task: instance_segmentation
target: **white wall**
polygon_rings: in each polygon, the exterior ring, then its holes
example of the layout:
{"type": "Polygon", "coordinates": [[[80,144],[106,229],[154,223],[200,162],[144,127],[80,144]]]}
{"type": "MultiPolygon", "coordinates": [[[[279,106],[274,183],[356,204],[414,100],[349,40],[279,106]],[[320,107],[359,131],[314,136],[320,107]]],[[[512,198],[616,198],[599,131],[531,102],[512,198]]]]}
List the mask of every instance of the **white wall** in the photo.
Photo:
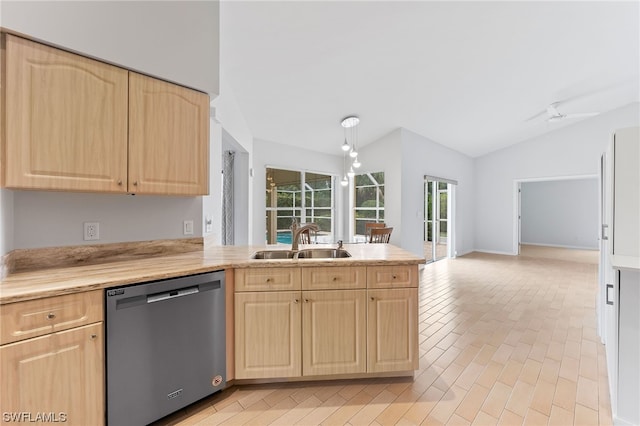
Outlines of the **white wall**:
{"type": "MultiPolygon", "coordinates": [[[[254,210],[252,209],[253,191],[253,180],[250,175],[251,164],[253,155],[253,136],[236,101],[233,91],[227,80],[223,71],[221,69],[220,90],[220,95],[211,102],[212,108],[210,158],[210,195],[203,197],[203,218],[209,215],[213,218],[213,231],[204,235],[208,243],[216,245],[221,243],[222,217],[222,181],[221,177],[222,165],[222,154],[225,149],[229,149],[229,141],[231,141],[238,152],[242,152],[241,166],[246,168],[244,179],[241,179],[246,190],[244,196],[236,198],[236,209],[243,209],[246,213],[246,218],[237,218],[246,224],[246,230],[236,241],[236,245],[245,244],[251,239],[252,231],[254,210]],[[227,145],[223,144],[223,134],[226,134],[227,145]]],[[[263,216],[259,212],[257,216],[263,216]]]]}
{"type": "Polygon", "coordinates": [[[5,254],[12,250],[14,243],[13,212],[14,201],[13,200],[13,191],[6,189],[0,189],[0,258],[5,254]]]}
{"type": "Polygon", "coordinates": [[[202,235],[202,197],[171,197],[113,194],[97,194],[64,192],[14,191],[14,216],[13,220],[14,238],[14,249],[73,245],[181,238],[192,237],[183,235],[183,220],[194,220],[194,236],[202,235]],[[100,222],[100,241],[83,241],[83,222],[100,222]]]}
{"type": "Polygon", "coordinates": [[[445,147],[407,129],[398,129],[372,143],[360,148],[359,156],[363,164],[363,171],[377,172],[385,171],[385,223],[394,228],[391,239],[392,243],[412,252],[419,256],[424,256],[424,175],[430,175],[459,181],[456,191],[457,208],[456,213],[456,250],[460,256],[473,250],[474,232],[474,172],[473,159],[463,154],[445,147]]]}
{"type": "MultiPolygon", "coordinates": [[[[252,220],[253,228],[249,244],[265,244],[266,225],[265,221],[266,201],[265,195],[266,181],[266,168],[269,167],[293,170],[300,170],[342,176],[342,156],[336,156],[320,153],[267,141],[256,139],[253,145],[253,168],[254,172],[253,183],[253,198],[252,209],[254,213],[252,220]]],[[[335,219],[340,223],[344,218],[346,193],[339,183],[339,178],[336,182],[336,208],[337,214],[335,219]]],[[[336,239],[348,240],[343,235],[337,234],[336,239]]],[[[336,143],[336,153],[340,150],[339,143],[336,143]]]]}
{"type": "Polygon", "coordinates": [[[0,2],[1,26],[5,28],[51,44],[206,92],[213,97],[219,93],[219,5],[218,0],[200,1],[4,1],[0,2]]]}
{"type": "Polygon", "coordinates": [[[598,249],[599,214],[599,179],[595,178],[560,180],[532,182],[522,182],[521,187],[521,244],[530,244],[587,249],[598,249]]]}
{"type": "Polygon", "coordinates": [[[473,251],[474,234],[475,201],[474,162],[472,158],[446,147],[406,129],[402,129],[402,144],[403,150],[402,171],[403,175],[402,188],[402,247],[424,257],[424,176],[428,175],[457,181],[456,192],[455,245],[458,256],[473,251]]]}
{"type": "Polygon", "coordinates": [[[615,129],[640,125],[640,111],[638,102],[577,123],[475,159],[475,163],[475,250],[508,254],[515,254],[517,249],[514,245],[514,207],[516,201],[514,187],[514,182],[519,179],[544,178],[597,175],[599,170],[600,156],[608,144],[615,129]]]}

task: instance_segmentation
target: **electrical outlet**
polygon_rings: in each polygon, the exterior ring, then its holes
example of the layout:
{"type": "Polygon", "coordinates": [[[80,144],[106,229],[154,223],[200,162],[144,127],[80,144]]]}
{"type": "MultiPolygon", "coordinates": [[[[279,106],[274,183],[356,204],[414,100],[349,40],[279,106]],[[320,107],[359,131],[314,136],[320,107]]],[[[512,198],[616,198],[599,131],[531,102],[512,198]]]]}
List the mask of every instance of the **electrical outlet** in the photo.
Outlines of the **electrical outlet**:
{"type": "Polygon", "coordinates": [[[99,232],[99,222],[84,222],[83,227],[84,225],[84,235],[83,239],[86,241],[94,240],[98,240],[100,239],[99,232]]]}
{"type": "Polygon", "coordinates": [[[207,215],[205,218],[205,232],[207,233],[211,233],[212,231],[212,221],[213,219],[211,215],[207,215]]]}
{"type": "Polygon", "coordinates": [[[194,231],[194,224],[193,220],[185,220],[183,223],[183,234],[186,235],[193,235],[194,231]]]}

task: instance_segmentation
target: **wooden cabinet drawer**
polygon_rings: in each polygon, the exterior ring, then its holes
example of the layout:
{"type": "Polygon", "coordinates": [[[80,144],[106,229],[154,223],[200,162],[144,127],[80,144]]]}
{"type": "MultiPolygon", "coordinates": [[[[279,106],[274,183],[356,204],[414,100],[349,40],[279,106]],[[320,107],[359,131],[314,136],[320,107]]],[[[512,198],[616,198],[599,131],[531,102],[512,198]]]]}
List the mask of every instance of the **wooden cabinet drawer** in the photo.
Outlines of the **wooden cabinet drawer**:
{"type": "Polygon", "coordinates": [[[258,291],[295,290],[301,290],[300,279],[300,268],[244,268],[235,270],[235,292],[258,291]]]}
{"type": "Polygon", "coordinates": [[[0,344],[4,344],[18,341],[96,322],[103,321],[103,293],[100,289],[94,291],[8,304],[1,307],[0,344]]]}
{"type": "Polygon", "coordinates": [[[418,287],[418,265],[396,265],[394,266],[381,266],[367,267],[367,288],[385,288],[408,287],[418,287]]]}
{"type": "Polygon", "coordinates": [[[321,290],[344,289],[362,289],[366,288],[366,267],[311,267],[307,268],[302,268],[302,290],[321,290]]]}

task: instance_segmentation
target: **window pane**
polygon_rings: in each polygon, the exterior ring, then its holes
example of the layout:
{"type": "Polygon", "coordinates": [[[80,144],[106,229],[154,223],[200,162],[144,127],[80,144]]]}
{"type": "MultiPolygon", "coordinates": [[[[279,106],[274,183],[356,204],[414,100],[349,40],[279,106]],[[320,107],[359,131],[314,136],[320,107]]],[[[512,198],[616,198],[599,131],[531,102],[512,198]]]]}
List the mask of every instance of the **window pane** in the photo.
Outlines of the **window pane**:
{"type": "Polygon", "coordinates": [[[354,180],[355,184],[354,193],[355,205],[354,205],[355,227],[355,235],[366,235],[364,223],[369,222],[379,222],[384,221],[384,172],[375,172],[356,175],[354,180]]]}
{"type": "MultiPolygon", "coordinates": [[[[430,183],[430,181],[426,183],[427,187],[427,204],[426,208],[427,214],[427,220],[431,221],[432,219],[433,221],[433,194],[432,190],[433,186],[431,181],[430,183]]],[[[427,240],[430,241],[432,240],[427,240]]]]}
{"type": "Polygon", "coordinates": [[[446,237],[447,235],[447,221],[445,220],[441,221],[440,222],[440,237],[446,237]]]}
{"type": "Polygon", "coordinates": [[[375,183],[371,180],[367,174],[363,174],[359,175],[356,175],[354,179],[355,185],[356,186],[361,186],[374,185],[375,183]]]}
{"type": "Polygon", "coordinates": [[[291,242],[290,231],[289,229],[294,218],[300,223],[302,222],[302,209],[304,208],[305,223],[313,221],[319,225],[318,242],[332,242],[333,216],[333,176],[315,173],[304,173],[304,183],[301,182],[303,175],[301,171],[266,168],[266,204],[267,208],[266,221],[266,242],[270,244],[291,242]]]}
{"type": "Polygon", "coordinates": [[[376,173],[371,173],[371,175],[379,185],[383,185],[385,183],[384,180],[384,172],[374,172],[376,173]]]}
{"type": "Polygon", "coordinates": [[[446,192],[444,193],[440,193],[440,218],[443,219],[447,219],[447,194],[446,192]]]}

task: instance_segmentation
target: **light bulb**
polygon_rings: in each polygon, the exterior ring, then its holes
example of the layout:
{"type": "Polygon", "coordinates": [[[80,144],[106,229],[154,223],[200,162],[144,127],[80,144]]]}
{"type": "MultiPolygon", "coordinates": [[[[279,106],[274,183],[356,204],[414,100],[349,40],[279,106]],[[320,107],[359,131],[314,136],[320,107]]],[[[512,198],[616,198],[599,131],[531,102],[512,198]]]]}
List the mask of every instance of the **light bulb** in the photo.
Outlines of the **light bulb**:
{"type": "Polygon", "coordinates": [[[358,168],[362,165],[361,164],[358,159],[357,157],[356,157],[353,162],[352,165],[354,168],[358,168]]]}
{"type": "Polygon", "coordinates": [[[341,181],[341,185],[343,186],[347,186],[348,184],[348,180],[346,176],[345,175],[341,181]]]}
{"type": "Polygon", "coordinates": [[[354,171],[352,166],[347,174],[349,177],[353,177],[355,176],[355,172],[354,171]]]}
{"type": "Polygon", "coordinates": [[[342,145],[342,150],[346,152],[347,151],[349,151],[350,147],[348,143],[347,142],[346,138],[345,137],[344,143],[342,145]]]}
{"type": "Polygon", "coordinates": [[[352,148],[350,152],[349,153],[350,157],[354,158],[357,157],[358,154],[356,150],[352,148]]]}

